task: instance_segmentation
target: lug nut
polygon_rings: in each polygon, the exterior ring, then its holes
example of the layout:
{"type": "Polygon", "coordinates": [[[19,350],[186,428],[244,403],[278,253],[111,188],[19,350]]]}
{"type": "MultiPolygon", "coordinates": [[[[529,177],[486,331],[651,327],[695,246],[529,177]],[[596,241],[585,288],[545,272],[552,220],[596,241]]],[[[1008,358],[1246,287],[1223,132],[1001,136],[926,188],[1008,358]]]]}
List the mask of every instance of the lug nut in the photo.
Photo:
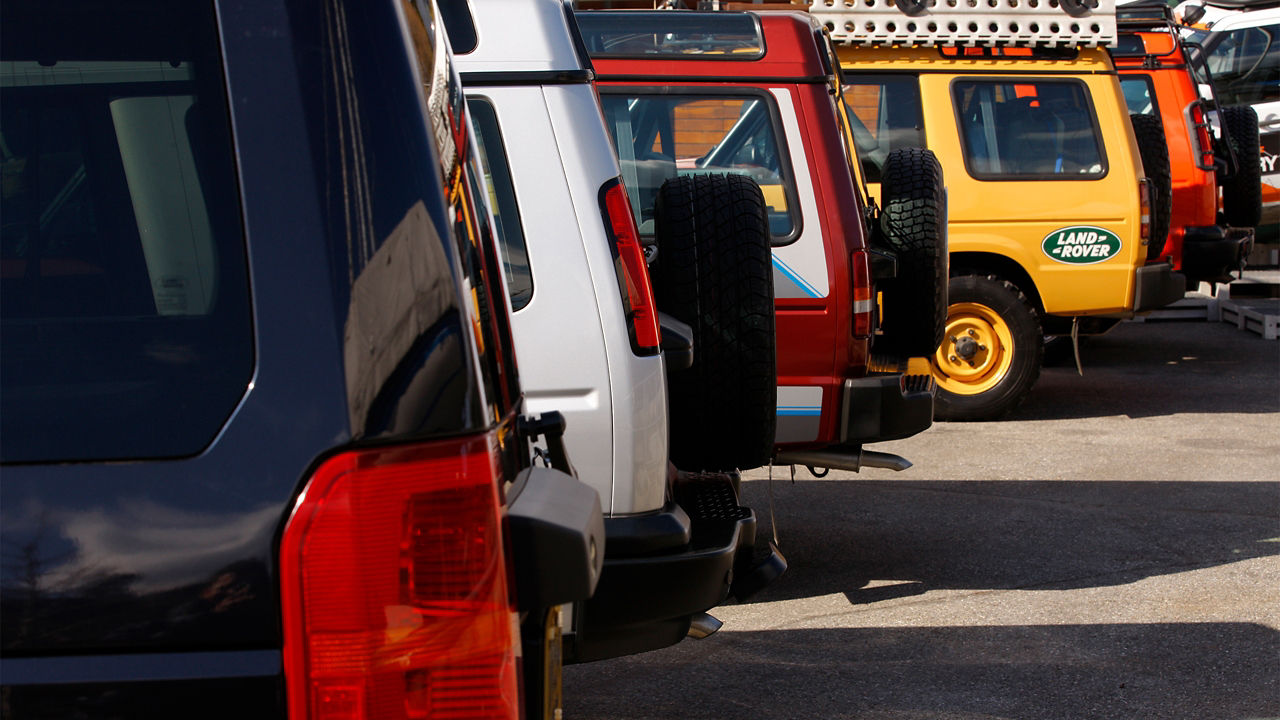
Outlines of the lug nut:
{"type": "Polygon", "coordinates": [[[977,334],[975,330],[971,328],[968,331],[969,336],[974,337],[976,337],[977,334]]]}
{"type": "Polygon", "coordinates": [[[949,358],[950,362],[954,363],[958,362],[958,357],[955,355],[951,355],[949,358]]]}

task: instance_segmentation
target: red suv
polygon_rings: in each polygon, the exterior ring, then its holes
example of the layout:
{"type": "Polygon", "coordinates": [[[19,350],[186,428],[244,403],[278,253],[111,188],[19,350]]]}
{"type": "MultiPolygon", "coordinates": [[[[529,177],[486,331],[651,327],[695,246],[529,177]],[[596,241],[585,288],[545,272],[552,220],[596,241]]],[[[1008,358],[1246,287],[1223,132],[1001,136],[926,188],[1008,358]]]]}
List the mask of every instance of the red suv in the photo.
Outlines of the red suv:
{"type": "Polygon", "coordinates": [[[1148,176],[1153,180],[1156,208],[1171,207],[1168,215],[1154,219],[1169,226],[1166,243],[1149,247],[1149,259],[1170,258],[1176,271],[1185,275],[1190,289],[1202,282],[1226,282],[1233,271],[1242,268],[1252,246],[1261,211],[1259,165],[1255,160],[1258,138],[1256,113],[1248,105],[1219,108],[1215,99],[1203,99],[1198,85],[1212,90],[1205,97],[1216,98],[1212,81],[1203,67],[1192,62],[1173,20],[1170,7],[1161,2],[1149,0],[1122,6],[1118,9],[1119,40],[1112,52],[1148,176]],[[1223,139],[1215,139],[1210,119],[1215,112],[1220,116],[1223,139]]]}
{"type": "MultiPolygon", "coordinates": [[[[910,465],[900,457],[862,450],[864,444],[910,436],[931,426],[934,387],[928,374],[905,375],[906,357],[932,354],[940,342],[946,307],[945,203],[940,167],[927,149],[902,150],[890,162],[889,194],[882,210],[869,205],[857,184],[843,133],[837,63],[826,32],[807,14],[662,11],[578,11],[578,20],[595,68],[605,113],[642,232],[658,250],[651,270],[660,309],[695,325],[699,308],[668,307],[662,290],[672,262],[670,233],[655,208],[697,177],[724,174],[749,176],[762,188],[769,230],[777,338],[776,463],[857,470],[862,465],[902,468],[910,465]]],[[[706,221],[697,231],[712,235],[720,230],[706,221]]],[[[702,252],[715,252],[716,245],[698,240],[702,252]]]]}

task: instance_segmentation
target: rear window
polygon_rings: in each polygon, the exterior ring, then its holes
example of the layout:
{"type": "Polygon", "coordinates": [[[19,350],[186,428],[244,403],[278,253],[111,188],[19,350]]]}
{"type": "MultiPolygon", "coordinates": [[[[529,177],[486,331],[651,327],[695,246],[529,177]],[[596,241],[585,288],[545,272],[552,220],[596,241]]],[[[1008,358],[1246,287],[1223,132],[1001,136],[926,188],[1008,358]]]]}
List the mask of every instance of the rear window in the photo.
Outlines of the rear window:
{"type": "Polygon", "coordinates": [[[606,124],[617,148],[624,179],[642,235],[653,235],[655,200],[663,183],[671,177],[711,173],[732,173],[750,176],[762,187],[774,246],[793,241],[798,234],[797,204],[794,183],[777,112],[767,94],[733,95],[635,94],[602,89],[606,124]]]}
{"type": "Polygon", "coordinates": [[[648,58],[667,56],[685,59],[754,60],[764,56],[764,41],[758,17],[748,14],[682,12],[678,13],[633,13],[616,11],[598,12],[587,11],[576,13],[577,22],[588,50],[593,57],[648,58]]]}
{"type": "Polygon", "coordinates": [[[848,110],[849,124],[858,152],[864,178],[869,182],[879,182],[884,162],[892,150],[908,147],[926,147],[919,84],[917,77],[846,74],[844,78],[844,99],[848,110]]]}
{"type": "Polygon", "coordinates": [[[1107,170],[1099,132],[1086,87],[1077,81],[1031,80],[1012,82],[977,80],[956,80],[952,86],[967,171],[977,179],[1013,179],[1092,180],[1105,175],[1107,170]]]}
{"type": "Polygon", "coordinates": [[[252,371],[253,349],[244,246],[213,10],[209,4],[144,2],[124,8],[85,6],[72,13],[58,13],[46,3],[5,4],[0,61],[0,152],[3,158],[3,185],[0,197],[0,324],[0,460],[20,462],[176,457],[196,454],[211,442],[244,393],[252,371]]]}

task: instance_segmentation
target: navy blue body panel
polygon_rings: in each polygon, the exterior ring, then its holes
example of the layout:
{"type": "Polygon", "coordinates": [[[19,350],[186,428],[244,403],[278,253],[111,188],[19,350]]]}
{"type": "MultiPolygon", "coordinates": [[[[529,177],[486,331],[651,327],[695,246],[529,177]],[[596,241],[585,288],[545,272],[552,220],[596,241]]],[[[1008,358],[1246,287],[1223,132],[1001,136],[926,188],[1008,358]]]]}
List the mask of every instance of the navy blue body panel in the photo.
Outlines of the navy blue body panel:
{"type": "MultiPolygon", "coordinates": [[[[446,175],[425,110],[413,54],[404,48],[398,2],[240,0],[217,5],[252,308],[253,368],[234,410],[202,451],[191,457],[7,464],[0,471],[0,525],[5,555],[0,601],[4,716],[243,717],[283,713],[279,659],[281,636],[276,553],[280,531],[314,464],[346,447],[481,432],[495,423],[494,381],[477,355],[463,244],[455,235],[457,210],[446,203],[446,175]]],[[[4,3],[5,31],[20,32],[20,14],[4,3]]],[[[74,14],[92,5],[54,2],[35,4],[74,14]]]]}

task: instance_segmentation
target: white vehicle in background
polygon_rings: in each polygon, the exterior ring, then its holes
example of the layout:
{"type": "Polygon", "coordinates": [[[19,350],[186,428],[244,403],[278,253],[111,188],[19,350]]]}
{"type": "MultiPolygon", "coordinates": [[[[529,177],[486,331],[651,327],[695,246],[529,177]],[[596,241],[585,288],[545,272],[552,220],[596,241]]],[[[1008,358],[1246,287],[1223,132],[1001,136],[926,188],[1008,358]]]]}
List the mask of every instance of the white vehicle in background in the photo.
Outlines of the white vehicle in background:
{"type": "Polygon", "coordinates": [[[1262,215],[1256,238],[1259,244],[1271,245],[1269,256],[1262,259],[1267,264],[1277,264],[1275,244],[1280,243],[1280,85],[1280,0],[1188,0],[1176,8],[1175,15],[1187,27],[1186,34],[1203,48],[1207,66],[1216,83],[1220,102],[1224,105],[1249,105],[1257,112],[1260,143],[1260,183],[1262,215]]]}
{"type": "MultiPolygon", "coordinates": [[[[605,564],[594,597],[563,620],[565,661],[581,662],[665,647],[689,635],[706,636],[720,625],[704,613],[732,594],[742,598],[782,573],[786,561],[772,549],[755,561],[755,515],[737,502],[734,474],[677,472],[669,461],[667,372],[686,372],[709,355],[693,343],[691,327],[659,315],[653,298],[645,254],[593,82],[593,74],[569,7],[556,0],[457,0],[442,7],[482,152],[511,299],[513,334],[529,412],[558,409],[566,419],[565,443],[582,480],[598,490],[605,517],[605,564]]],[[[680,468],[684,470],[750,468],[767,462],[772,451],[774,395],[762,407],[726,422],[767,421],[767,436],[754,439],[737,464],[680,468]]],[[[774,342],[771,321],[766,336],[738,353],[768,353],[772,389],[774,342]]],[[[745,313],[754,299],[726,296],[723,313],[745,313]]],[[[761,199],[759,208],[759,252],[767,258],[767,227],[761,199]]],[[[772,284],[763,260],[761,277],[769,283],[761,311],[772,319],[772,284]]]]}

